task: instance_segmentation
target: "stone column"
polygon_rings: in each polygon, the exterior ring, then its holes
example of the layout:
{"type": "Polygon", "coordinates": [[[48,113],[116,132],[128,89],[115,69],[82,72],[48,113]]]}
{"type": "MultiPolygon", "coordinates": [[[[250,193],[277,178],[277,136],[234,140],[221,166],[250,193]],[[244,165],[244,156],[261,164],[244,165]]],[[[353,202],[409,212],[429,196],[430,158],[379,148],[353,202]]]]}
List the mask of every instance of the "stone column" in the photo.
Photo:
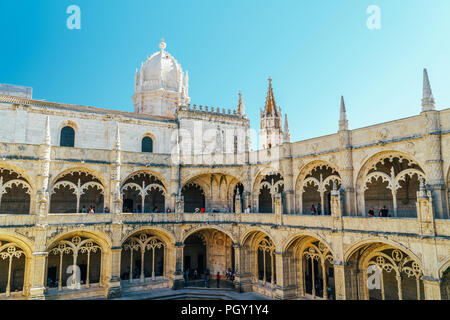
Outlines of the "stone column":
{"type": "Polygon", "coordinates": [[[38,251],[40,252],[32,252],[32,262],[31,264],[33,267],[31,274],[31,278],[30,299],[43,300],[45,299],[45,293],[46,289],[45,284],[46,280],[45,277],[47,269],[47,260],[48,252],[38,251]]]}
{"type": "Polygon", "coordinates": [[[274,203],[276,219],[278,225],[282,225],[283,223],[283,209],[282,198],[281,193],[276,193],[274,196],[274,203]]]}
{"type": "Polygon", "coordinates": [[[419,225],[419,234],[423,236],[435,236],[435,230],[434,211],[432,198],[432,194],[430,190],[427,191],[425,187],[425,180],[422,178],[420,178],[420,185],[419,190],[417,193],[417,200],[416,204],[418,221],[419,225]]]}
{"type": "Polygon", "coordinates": [[[121,296],[121,280],[120,275],[121,255],[122,249],[119,245],[111,248],[111,277],[108,284],[107,298],[115,298],[121,296]]]}
{"type": "Polygon", "coordinates": [[[442,300],[441,291],[441,281],[442,280],[424,276],[420,279],[423,281],[425,297],[426,300],[442,300]]]}
{"type": "Polygon", "coordinates": [[[122,214],[123,202],[120,183],[121,173],[121,154],[120,147],[121,149],[120,137],[120,133],[119,124],[117,124],[116,131],[116,141],[113,149],[111,152],[111,162],[112,162],[110,178],[110,189],[111,195],[109,204],[111,212],[113,215],[113,222],[118,224],[122,224],[122,214]]]}
{"type": "Polygon", "coordinates": [[[446,187],[444,175],[442,155],[440,117],[439,112],[435,110],[421,112],[426,122],[426,138],[425,136],[427,150],[424,153],[426,157],[425,168],[427,173],[428,183],[432,189],[433,205],[435,209],[435,217],[441,219],[445,219],[449,217],[447,210],[446,191],[446,187]]]}
{"type": "Polygon", "coordinates": [[[241,198],[239,193],[237,191],[235,198],[235,214],[240,214],[242,213],[241,202],[241,198]]]}
{"type": "Polygon", "coordinates": [[[350,131],[346,130],[347,131],[340,131],[339,135],[341,150],[339,153],[340,165],[339,172],[342,182],[341,187],[344,191],[345,196],[343,200],[344,200],[343,214],[348,216],[353,215],[357,215],[356,211],[355,198],[355,191],[353,183],[353,159],[352,155],[350,131]]]}
{"type": "Polygon", "coordinates": [[[288,287],[289,289],[289,278],[290,280],[289,266],[288,264],[289,260],[286,253],[275,251],[274,253],[275,257],[276,277],[275,294],[275,298],[280,300],[284,299],[288,299],[293,296],[289,292],[288,287]]]}
{"type": "Polygon", "coordinates": [[[345,300],[347,299],[346,292],[346,280],[345,275],[346,277],[345,267],[344,263],[339,261],[335,261],[333,264],[334,268],[335,290],[336,300],[345,300]]]}
{"type": "Polygon", "coordinates": [[[233,283],[235,292],[243,292],[243,290],[241,284],[241,248],[239,244],[233,244],[233,246],[235,261],[234,269],[235,273],[235,278],[233,283]]]}
{"type": "Polygon", "coordinates": [[[50,131],[49,116],[47,116],[45,133],[43,141],[39,148],[39,171],[37,177],[36,185],[37,193],[36,198],[36,203],[30,207],[30,210],[36,210],[37,217],[36,221],[36,225],[43,226],[47,226],[47,216],[49,211],[50,199],[49,181],[51,158],[51,144],[50,131]]]}
{"type": "MultiPolygon", "coordinates": [[[[29,292],[30,296],[30,299],[37,299],[41,300],[45,299],[46,283],[47,265],[47,261],[48,253],[46,250],[46,239],[47,231],[45,227],[41,227],[43,228],[38,228],[35,232],[35,246],[34,251],[31,258],[31,263],[26,265],[29,269],[31,266],[31,272],[27,272],[30,276],[31,287],[29,292]]],[[[30,284],[28,281],[25,281],[29,283],[24,283],[24,287],[30,284]]]]}
{"type": "MultiPolygon", "coordinates": [[[[252,206],[251,199],[251,192],[249,191],[244,191],[243,195],[244,197],[244,213],[248,206],[252,206]]],[[[251,207],[251,212],[255,212],[256,208],[251,207]]]]}
{"type": "Polygon", "coordinates": [[[173,275],[173,284],[172,289],[175,290],[180,289],[184,287],[183,269],[184,249],[184,244],[181,242],[176,242],[175,245],[175,271],[173,275]]]}

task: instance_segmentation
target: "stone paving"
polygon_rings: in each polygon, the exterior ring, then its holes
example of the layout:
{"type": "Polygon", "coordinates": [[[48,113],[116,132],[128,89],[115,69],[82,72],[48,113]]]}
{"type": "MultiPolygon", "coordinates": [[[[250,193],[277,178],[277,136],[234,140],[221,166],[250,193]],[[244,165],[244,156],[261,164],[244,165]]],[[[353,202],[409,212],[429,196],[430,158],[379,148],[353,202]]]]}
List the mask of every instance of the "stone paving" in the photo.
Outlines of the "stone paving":
{"type": "Polygon", "coordinates": [[[113,299],[114,300],[272,300],[269,298],[257,293],[252,292],[238,293],[230,289],[195,288],[188,288],[177,290],[173,290],[166,288],[159,289],[137,292],[124,293],[122,297],[113,299]]]}

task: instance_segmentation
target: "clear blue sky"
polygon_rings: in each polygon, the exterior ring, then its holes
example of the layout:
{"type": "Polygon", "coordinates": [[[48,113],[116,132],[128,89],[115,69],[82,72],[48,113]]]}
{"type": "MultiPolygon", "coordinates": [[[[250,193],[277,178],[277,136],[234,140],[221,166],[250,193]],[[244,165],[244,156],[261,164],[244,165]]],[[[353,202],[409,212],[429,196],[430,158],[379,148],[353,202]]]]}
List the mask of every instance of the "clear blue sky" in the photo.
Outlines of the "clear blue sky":
{"type": "Polygon", "coordinates": [[[292,0],[269,1],[259,0],[220,0],[159,1],[42,0],[36,1],[0,0],[0,83],[33,86],[33,96],[37,99],[131,111],[135,69],[150,54],[156,51],[161,37],[165,38],[168,50],[190,74],[191,103],[229,108],[236,107],[238,90],[242,90],[252,128],[259,129],[259,109],[264,106],[268,77],[272,76],[276,101],[289,116],[292,141],[296,141],[337,132],[340,94],[344,94],[351,129],[419,114],[422,89],[422,69],[427,66],[438,109],[450,107],[450,0],[322,0],[318,1],[292,0]],[[66,7],[76,3],[81,9],[81,30],[68,30],[66,7]],[[381,30],[369,30],[365,24],[369,16],[365,10],[373,3],[381,8],[381,30]]]}

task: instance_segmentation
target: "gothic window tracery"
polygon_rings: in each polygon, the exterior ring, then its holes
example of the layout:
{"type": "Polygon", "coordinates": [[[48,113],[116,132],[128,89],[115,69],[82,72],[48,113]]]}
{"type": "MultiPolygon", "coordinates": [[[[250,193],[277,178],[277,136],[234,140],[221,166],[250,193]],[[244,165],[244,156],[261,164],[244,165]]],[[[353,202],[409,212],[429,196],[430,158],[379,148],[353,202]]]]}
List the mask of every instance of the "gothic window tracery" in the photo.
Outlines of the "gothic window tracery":
{"type": "Polygon", "coordinates": [[[25,262],[25,254],[23,250],[13,242],[0,241],[0,294],[4,292],[7,297],[11,296],[11,292],[20,291],[24,290],[25,262]]]}
{"type": "Polygon", "coordinates": [[[0,168],[0,213],[13,214],[24,214],[30,212],[30,198],[32,190],[31,187],[25,178],[19,173],[9,169],[4,168],[0,168]]]}
{"type": "Polygon", "coordinates": [[[166,190],[162,182],[155,176],[147,172],[138,172],[126,180],[121,189],[123,196],[123,212],[147,213],[156,212],[164,212],[165,208],[165,204],[166,190]]]}
{"type": "Polygon", "coordinates": [[[342,182],[338,172],[332,167],[327,164],[314,165],[310,170],[308,170],[300,186],[301,208],[303,214],[311,214],[312,205],[314,205],[317,215],[320,211],[320,215],[331,215],[331,193],[333,181],[337,181],[337,186],[339,189],[342,182]]]}
{"type": "Polygon", "coordinates": [[[414,217],[417,215],[416,210],[416,194],[419,189],[420,179],[426,179],[424,172],[416,162],[400,155],[390,155],[381,157],[375,158],[372,164],[368,167],[366,175],[363,179],[362,190],[364,194],[364,209],[366,216],[369,209],[374,208],[375,214],[385,206],[393,217],[414,217]]]}
{"type": "Polygon", "coordinates": [[[127,279],[131,283],[138,278],[140,282],[144,282],[147,277],[154,281],[156,278],[165,274],[164,268],[165,258],[165,245],[163,241],[150,233],[143,232],[132,236],[126,240],[122,246],[121,278],[123,280],[127,279]]]}
{"type": "Polygon", "coordinates": [[[275,263],[275,258],[274,254],[275,250],[275,247],[272,241],[267,236],[261,240],[257,245],[257,273],[258,279],[264,283],[271,283],[273,286],[276,282],[275,263]]]}
{"type": "Polygon", "coordinates": [[[74,237],[61,240],[54,244],[49,251],[49,255],[47,277],[47,286],[50,288],[57,287],[60,292],[65,287],[71,289],[79,289],[82,285],[88,289],[92,283],[99,283],[101,278],[101,260],[102,251],[100,246],[93,239],[79,236],[72,236],[74,237]]]}
{"type": "Polygon", "coordinates": [[[51,188],[50,211],[52,213],[87,213],[91,205],[96,213],[103,212],[104,192],[104,188],[100,180],[88,172],[80,169],[75,169],[67,172],[57,179],[51,188]]]}
{"type": "Polygon", "coordinates": [[[282,193],[283,209],[285,206],[285,197],[283,193],[284,189],[284,180],[280,173],[272,173],[265,176],[261,181],[259,185],[259,193],[258,197],[259,211],[261,213],[274,213],[275,209],[274,207],[275,203],[274,198],[277,193],[282,193]]]}

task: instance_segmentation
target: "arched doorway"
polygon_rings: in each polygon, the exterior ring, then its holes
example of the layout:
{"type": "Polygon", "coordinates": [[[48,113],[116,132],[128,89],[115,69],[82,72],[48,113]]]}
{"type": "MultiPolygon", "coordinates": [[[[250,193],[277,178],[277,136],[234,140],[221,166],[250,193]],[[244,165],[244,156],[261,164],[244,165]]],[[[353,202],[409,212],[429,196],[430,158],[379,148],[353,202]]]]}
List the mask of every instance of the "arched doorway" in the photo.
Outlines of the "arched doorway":
{"type": "Polygon", "coordinates": [[[182,194],[184,198],[184,212],[192,213],[196,211],[196,209],[200,210],[201,208],[205,208],[205,195],[203,190],[198,184],[194,183],[190,183],[185,185],[182,189],[182,194]]]}
{"type": "Polygon", "coordinates": [[[205,286],[205,275],[208,279],[207,284],[216,286],[215,278],[218,271],[220,275],[220,287],[232,287],[232,278],[227,276],[227,272],[234,273],[235,258],[232,239],[225,233],[216,229],[202,229],[188,236],[184,242],[184,257],[183,261],[184,269],[184,278],[188,286],[205,286]]]}

